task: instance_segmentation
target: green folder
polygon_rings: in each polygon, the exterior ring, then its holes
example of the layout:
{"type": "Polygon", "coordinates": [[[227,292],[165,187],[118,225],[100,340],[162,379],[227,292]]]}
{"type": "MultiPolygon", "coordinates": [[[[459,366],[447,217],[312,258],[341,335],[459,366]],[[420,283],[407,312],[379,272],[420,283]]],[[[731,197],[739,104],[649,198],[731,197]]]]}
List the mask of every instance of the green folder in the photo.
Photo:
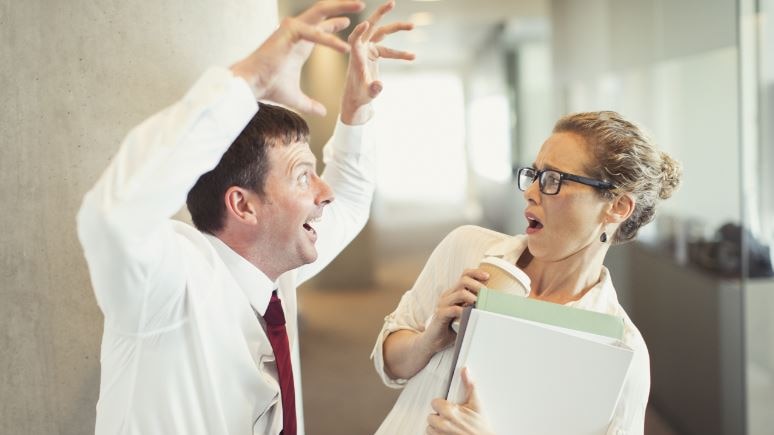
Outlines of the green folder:
{"type": "Polygon", "coordinates": [[[479,291],[476,305],[477,309],[546,324],[609,337],[619,340],[623,338],[624,323],[622,318],[615,316],[533,299],[522,296],[504,293],[500,291],[483,288],[479,291]]]}

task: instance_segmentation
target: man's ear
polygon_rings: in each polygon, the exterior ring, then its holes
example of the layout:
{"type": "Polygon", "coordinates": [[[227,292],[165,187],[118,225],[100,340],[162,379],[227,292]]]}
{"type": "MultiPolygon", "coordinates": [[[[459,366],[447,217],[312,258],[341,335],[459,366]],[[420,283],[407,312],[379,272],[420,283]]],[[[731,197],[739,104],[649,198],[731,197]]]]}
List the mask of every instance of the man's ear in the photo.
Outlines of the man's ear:
{"type": "Polygon", "coordinates": [[[236,186],[229,187],[224,196],[227,217],[242,223],[250,224],[258,222],[257,209],[257,194],[247,189],[236,186]]]}
{"type": "Polygon", "coordinates": [[[612,223],[622,223],[628,219],[634,211],[636,204],[634,197],[631,194],[625,193],[614,198],[606,212],[607,222],[612,223]]]}

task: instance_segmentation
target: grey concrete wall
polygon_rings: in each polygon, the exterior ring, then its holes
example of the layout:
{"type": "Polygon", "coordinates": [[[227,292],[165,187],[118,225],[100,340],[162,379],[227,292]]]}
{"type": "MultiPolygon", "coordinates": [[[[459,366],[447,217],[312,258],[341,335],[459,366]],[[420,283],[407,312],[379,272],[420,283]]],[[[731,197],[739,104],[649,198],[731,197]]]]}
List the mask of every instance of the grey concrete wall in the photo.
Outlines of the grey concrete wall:
{"type": "Polygon", "coordinates": [[[160,2],[103,0],[99,2],[84,1],[1,0],[0,5],[0,131],[0,197],[3,203],[0,217],[0,434],[81,434],[92,433],[99,381],[99,346],[103,319],[96,305],[76,235],[74,217],[82,197],[107,164],[130,127],[180,97],[209,64],[226,65],[252,50],[271,28],[275,7],[272,2],[269,11],[256,9],[264,2],[199,0],[195,2],[174,0],[160,2]]]}

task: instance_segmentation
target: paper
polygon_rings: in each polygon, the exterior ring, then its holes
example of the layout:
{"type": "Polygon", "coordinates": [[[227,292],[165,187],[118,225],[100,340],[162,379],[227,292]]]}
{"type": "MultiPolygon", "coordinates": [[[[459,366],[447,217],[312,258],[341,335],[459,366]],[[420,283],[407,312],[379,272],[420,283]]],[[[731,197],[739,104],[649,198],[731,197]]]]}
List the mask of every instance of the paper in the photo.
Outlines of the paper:
{"type": "Polygon", "coordinates": [[[454,403],[463,403],[467,396],[460,374],[462,367],[468,367],[485,415],[497,434],[560,435],[583,435],[604,434],[614,411],[633,355],[633,351],[617,340],[606,337],[507,316],[468,307],[465,313],[457,346],[458,353],[447,398],[454,403]]]}

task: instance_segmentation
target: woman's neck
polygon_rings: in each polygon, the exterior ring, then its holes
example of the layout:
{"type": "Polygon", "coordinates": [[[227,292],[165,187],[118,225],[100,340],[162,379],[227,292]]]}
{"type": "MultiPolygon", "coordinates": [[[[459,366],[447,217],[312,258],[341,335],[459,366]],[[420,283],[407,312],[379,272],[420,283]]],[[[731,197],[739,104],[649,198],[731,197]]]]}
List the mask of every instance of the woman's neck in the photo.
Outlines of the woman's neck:
{"type": "Polygon", "coordinates": [[[530,298],[544,300],[556,303],[562,304],[581,299],[586,292],[599,282],[607,246],[594,249],[588,247],[561,260],[555,261],[547,261],[532,257],[528,250],[525,250],[517,264],[519,265],[526,264],[522,268],[531,280],[531,287],[530,298]]]}

